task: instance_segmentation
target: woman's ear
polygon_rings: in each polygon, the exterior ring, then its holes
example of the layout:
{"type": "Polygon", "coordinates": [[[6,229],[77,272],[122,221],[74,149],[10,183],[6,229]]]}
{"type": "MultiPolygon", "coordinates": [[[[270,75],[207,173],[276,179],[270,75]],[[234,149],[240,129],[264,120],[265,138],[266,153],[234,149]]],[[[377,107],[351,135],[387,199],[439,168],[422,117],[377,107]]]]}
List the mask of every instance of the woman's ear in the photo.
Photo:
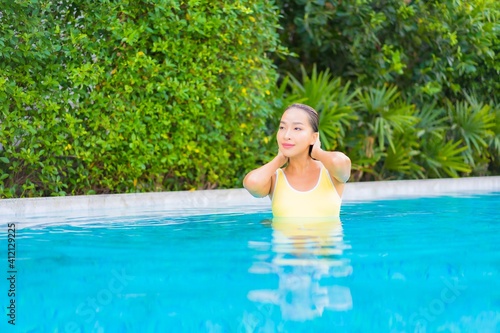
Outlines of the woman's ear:
{"type": "Polygon", "coordinates": [[[319,137],[319,132],[314,132],[312,135],[312,140],[310,144],[313,145],[315,144],[319,137]]]}

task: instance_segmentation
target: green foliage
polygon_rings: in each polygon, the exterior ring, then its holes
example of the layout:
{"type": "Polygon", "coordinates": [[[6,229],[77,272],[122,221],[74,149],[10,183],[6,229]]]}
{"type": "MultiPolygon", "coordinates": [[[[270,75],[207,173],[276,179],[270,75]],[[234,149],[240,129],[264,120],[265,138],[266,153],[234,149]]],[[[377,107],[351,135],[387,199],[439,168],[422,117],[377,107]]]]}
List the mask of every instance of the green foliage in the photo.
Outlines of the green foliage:
{"type": "Polygon", "coordinates": [[[377,88],[366,88],[359,91],[356,106],[359,116],[359,120],[356,127],[348,133],[350,146],[346,147],[346,152],[352,159],[355,179],[375,179],[402,178],[406,176],[414,177],[421,171],[412,159],[418,152],[418,145],[415,139],[413,126],[419,121],[415,116],[415,106],[406,103],[402,98],[396,87],[389,87],[384,86],[377,88]]]}
{"type": "Polygon", "coordinates": [[[487,149],[488,144],[495,134],[492,130],[495,126],[495,115],[492,111],[490,106],[469,99],[469,101],[457,102],[454,105],[448,102],[448,111],[451,124],[450,129],[451,135],[454,139],[463,141],[465,148],[463,153],[467,163],[473,167],[488,164],[490,155],[487,149]]]}
{"type": "Polygon", "coordinates": [[[437,177],[442,177],[444,176],[443,172],[451,177],[458,177],[460,172],[470,173],[471,169],[468,165],[464,163],[461,153],[467,149],[466,145],[461,147],[461,141],[454,142],[450,141],[444,143],[435,137],[434,137],[427,141],[423,141],[423,163],[428,171],[430,178],[437,177]]]}
{"type": "Polygon", "coordinates": [[[310,76],[303,69],[301,82],[289,74],[280,87],[281,99],[287,98],[291,102],[304,102],[316,108],[320,116],[320,135],[323,147],[329,150],[337,149],[344,152],[351,158],[353,165],[353,180],[371,180],[446,177],[456,177],[469,174],[474,171],[478,174],[485,173],[484,168],[496,160],[484,148],[490,143],[493,147],[497,144],[491,128],[498,125],[489,105],[479,104],[470,98],[454,106],[450,103],[447,109],[437,107],[432,103],[420,108],[406,102],[395,86],[384,86],[376,88],[350,89],[350,83],[342,84],[340,79],[332,77],[328,71],[318,73],[314,67],[310,76]],[[477,167],[479,160],[482,164],[482,169],[477,167]],[[284,89],[283,85],[288,85],[288,90],[284,89]]]}
{"type": "Polygon", "coordinates": [[[493,129],[494,130],[494,134],[489,141],[489,146],[488,146],[491,158],[491,163],[488,169],[496,171],[500,174],[500,105],[496,105],[496,109],[492,110],[492,112],[495,116],[495,125],[493,129]]]}
{"type": "MultiPolygon", "coordinates": [[[[498,124],[498,101],[490,101],[500,89],[500,2],[493,0],[456,1],[344,0],[278,0],[282,13],[280,34],[282,42],[296,57],[275,58],[282,75],[302,76],[305,83],[304,72],[320,77],[326,73],[345,82],[353,82],[349,92],[356,94],[349,103],[357,120],[346,123],[332,120],[328,140],[322,132],[323,141],[333,141],[327,147],[344,151],[352,158],[355,180],[416,178],[500,174],[500,128],[498,124]]],[[[311,92],[304,91],[312,102],[317,98],[311,92]]],[[[294,94],[297,88],[290,88],[290,94],[294,94]]]]}
{"type": "Polygon", "coordinates": [[[466,93],[472,93],[482,101],[500,90],[500,34],[500,3],[496,0],[451,1],[351,0],[338,1],[334,0],[321,1],[309,0],[278,0],[283,15],[281,23],[284,28],[281,32],[281,40],[299,58],[276,59],[281,70],[298,74],[299,63],[303,64],[309,72],[316,62],[322,70],[328,69],[336,76],[352,81],[357,86],[377,86],[387,83],[397,86],[404,96],[418,97],[424,93],[427,101],[462,100],[466,93]]]}
{"type": "Polygon", "coordinates": [[[416,123],[416,119],[413,115],[415,106],[406,104],[402,99],[396,87],[382,87],[378,89],[374,88],[364,89],[359,96],[359,107],[360,111],[363,115],[363,120],[358,126],[365,129],[365,136],[374,137],[380,148],[384,148],[387,143],[392,150],[395,150],[393,137],[396,132],[402,133],[416,123]]]}
{"type": "Polygon", "coordinates": [[[275,129],[284,107],[296,101],[309,104],[320,112],[320,135],[324,149],[345,151],[353,162],[354,180],[391,179],[500,174],[500,102],[491,99],[500,89],[500,2],[494,0],[454,1],[345,0],[278,0],[283,28],[278,27],[279,12],[272,2],[261,0],[214,1],[206,0],[142,0],[138,1],[42,0],[0,0],[0,197],[14,197],[240,187],[245,172],[269,160],[276,152],[275,129]],[[292,57],[280,44],[278,30],[283,44],[299,57],[292,57]],[[291,73],[278,78],[276,66],[281,73],[291,73]]]}
{"type": "Polygon", "coordinates": [[[0,22],[0,197],[20,197],[74,194],[174,190],[239,186],[244,173],[256,164],[256,152],[262,152],[262,133],[272,108],[268,100],[277,78],[268,53],[282,51],[278,45],[276,8],[266,1],[257,0],[222,2],[206,0],[110,1],[68,0],[56,1],[15,0],[2,2],[0,22]]]}

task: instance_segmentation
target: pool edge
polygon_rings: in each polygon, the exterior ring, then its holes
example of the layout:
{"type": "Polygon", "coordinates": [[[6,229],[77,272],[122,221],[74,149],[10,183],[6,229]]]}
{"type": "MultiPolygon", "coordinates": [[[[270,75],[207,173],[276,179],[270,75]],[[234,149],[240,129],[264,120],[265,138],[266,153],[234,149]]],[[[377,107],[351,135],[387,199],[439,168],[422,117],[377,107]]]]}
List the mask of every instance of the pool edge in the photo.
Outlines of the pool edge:
{"type": "MultiPolygon", "coordinates": [[[[190,214],[194,211],[204,212],[252,211],[270,211],[270,200],[266,198],[254,198],[246,190],[242,189],[222,189],[193,191],[157,192],[130,194],[87,195],[79,196],[14,199],[0,199],[0,223],[18,222],[28,217],[53,215],[78,216],[95,216],[102,215],[102,210],[110,210],[119,215],[126,214],[138,214],[142,212],[161,211],[190,214]]],[[[363,201],[370,201],[399,198],[405,198],[450,195],[463,195],[473,193],[481,193],[500,192],[500,176],[484,177],[455,178],[443,179],[407,180],[348,183],[343,196],[343,203],[353,203],[363,201]]]]}

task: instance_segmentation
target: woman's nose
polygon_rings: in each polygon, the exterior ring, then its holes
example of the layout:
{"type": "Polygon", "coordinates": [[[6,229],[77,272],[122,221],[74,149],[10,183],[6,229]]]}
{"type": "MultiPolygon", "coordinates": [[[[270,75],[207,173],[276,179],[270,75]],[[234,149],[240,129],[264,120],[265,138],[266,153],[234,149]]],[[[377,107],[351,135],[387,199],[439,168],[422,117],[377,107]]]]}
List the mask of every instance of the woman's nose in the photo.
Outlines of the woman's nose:
{"type": "Polygon", "coordinates": [[[290,130],[288,129],[284,131],[284,139],[286,140],[290,140],[290,130]]]}

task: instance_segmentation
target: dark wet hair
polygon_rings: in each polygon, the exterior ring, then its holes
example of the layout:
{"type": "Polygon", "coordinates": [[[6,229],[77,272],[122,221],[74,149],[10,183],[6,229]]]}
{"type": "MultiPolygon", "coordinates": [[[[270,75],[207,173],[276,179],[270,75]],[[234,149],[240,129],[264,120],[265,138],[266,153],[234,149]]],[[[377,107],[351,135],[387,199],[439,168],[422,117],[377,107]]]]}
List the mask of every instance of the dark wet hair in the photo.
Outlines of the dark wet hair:
{"type": "MultiPolygon", "coordinates": [[[[286,111],[292,108],[296,108],[300,109],[304,111],[308,114],[309,121],[312,128],[314,132],[319,132],[319,116],[316,110],[313,108],[307,105],[298,103],[294,103],[286,108],[285,111],[286,111]]],[[[309,148],[309,156],[311,156],[313,146],[312,144],[309,148]]]]}
{"type": "Polygon", "coordinates": [[[317,111],[313,108],[307,105],[298,103],[294,103],[286,108],[285,111],[292,108],[296,108],[300,109],[304,111],[308,114],[310,124],[313,129],[314,133],[319,131],[319,117],[317,111]]]}

